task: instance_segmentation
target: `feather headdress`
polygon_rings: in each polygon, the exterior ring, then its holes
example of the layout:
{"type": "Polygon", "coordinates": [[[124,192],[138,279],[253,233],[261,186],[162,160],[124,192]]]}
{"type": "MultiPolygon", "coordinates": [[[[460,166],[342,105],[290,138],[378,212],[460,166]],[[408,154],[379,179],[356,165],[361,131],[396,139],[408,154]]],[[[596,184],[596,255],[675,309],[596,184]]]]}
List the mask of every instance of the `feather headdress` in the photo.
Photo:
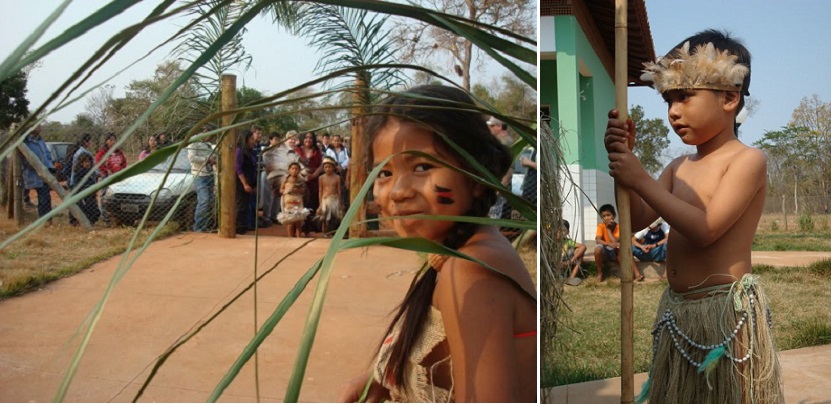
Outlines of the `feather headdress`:
{"type": "Polygon", "coordinates": [[[643,63],[645,68],[640,78],[644,81],[649,81],[653,83],[653,87],[660,93],[671,90],[682,89],[702,89],[736,91],[741,91],[743,81],[749,70],[747,66],[736,62],[738,57],[726,51],[718,51],[712,43],[703,44],[696,47],[694,55],[689,53],[690,44],[688,40],[682,47],[664,57],[660,57],[654,62],[643,63]]]}

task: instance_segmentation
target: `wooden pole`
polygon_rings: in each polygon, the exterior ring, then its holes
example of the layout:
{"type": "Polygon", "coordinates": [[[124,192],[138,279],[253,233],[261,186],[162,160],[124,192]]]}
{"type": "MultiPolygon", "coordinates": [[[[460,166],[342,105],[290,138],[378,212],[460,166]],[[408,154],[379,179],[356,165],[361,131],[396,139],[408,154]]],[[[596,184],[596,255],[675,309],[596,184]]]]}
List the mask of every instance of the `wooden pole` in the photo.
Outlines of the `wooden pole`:
{"type": "Polygon", "coordinates": [[[23,216],[22,175],[22,170],[20,153],[15,150],[11,154],[12,188],[12,192],[10,205],[12,205],[12,211],[11,215],[15,220],[16,225],[19,227],[23,225],[23,216]]]}
{"type": "Polygon", "coordinates": [[[786,197],[783,193],[782,198],[782,208],[784,225],[784,229],[787,233],[788,227],[787,215],[786,206],[786,197]]]}
{"type": "MultiPolygon", "coordinates": [[[[237,129],[229,129],[220,143],[220,158],[218,170],[220,195],[219,199],[220,209],[220,221],[219,232],[221,238],[235,238],[236,234],[236,176],[235,172],[237,129]]],[[[221,75],[221,106],[223,111],[231,110],[236,108],[236,75],[221,75]]],[[[234,116],[225,114],[222,118],[222,124],[227,127],[232,123],[234,116]]]]}
{"type": "MultiPolygon", "coordinates": [[[[630,204],[628,190],[617,184],[615,188],[619,215],[620,235],[621,298],[621,403],[634,403],[633,328],[633,260],[631,242],[632,232],[631,227],[630,204]]],[[[628,76],[628,31],[627,0],[615,0],[615,103],[621,120],[626,120],[628,116],[628,102],[627,98],[628,76]]]]}
{"type": "Polygon", "coordinates": [[[364,148],[365,149],[363,129],[363,122],[365,111],[364,105],[368,104],[367,93],[367,84],[359,75],[355,82],[355,89],[352,95],[353,106],[352,111],[351,146],[352,154],[350,160],[348,171],[349,175],[349,180],[350,204],[359,203],[360,207],[354,219],[354,224],[350,225],[349,234],[350,238],[357,238],[364,237],[367,231],[367,227],[366,223],[357,223],[366,220],[366,199],[358,200],[357,195],[366,180],[367,176],[366,168],[364,164],[365,156],[364,148]]]}
{"type": "MultiPolygon", "coordinates": [[[[68,194],[53,175],[49,172],[48,168],[44,166],[34,153],[24,144],[20,144],[17,149],[20,153],[28,162],[45,183],[53,190],[57,193],[59,197],[63,200],[67,199],[68,194]]],[[[88,219],[81,209],[75,204],[71,204],[68,208],[74,217],[88,230],[92,230],[92,226],[88,219]]]]}

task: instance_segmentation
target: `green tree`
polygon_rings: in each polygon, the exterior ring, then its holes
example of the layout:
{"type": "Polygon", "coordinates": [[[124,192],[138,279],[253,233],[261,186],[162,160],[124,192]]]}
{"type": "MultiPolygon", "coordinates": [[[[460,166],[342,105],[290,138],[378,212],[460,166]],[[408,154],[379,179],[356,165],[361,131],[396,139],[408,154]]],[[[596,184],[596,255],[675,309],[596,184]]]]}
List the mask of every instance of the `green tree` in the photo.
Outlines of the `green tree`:
{"type": "Polygon", "coordinates": [[[635,123],[636,137],[636,144],[634,152],[647,172],[654,176],[660,173],[664,165],[662,162],[662,155],[664,151],[669,145],[669,139],[668,137],[669,129],[661,119],[644,119],[643,106],[637,105],[630,109],[629,115],[635,123]]]}
{"type": "Polygon", "coordinates": [[[793,112],[789,126],[804,128],[797,134],[804,143],[804,148],[800,151],[814,156],[810,165],[807,169],[815,177],[813,182],[818,189],[816,190],[819,195],[828,195],[831,191],[829,180],[831,176],[831,103],[826,103],[815,94],[810,97],[804,97],[797,108],[793,112]]]}
{"type": "MultiPolygon", "coordinates": [[[[141,80],[134,80],[128,84],[125,96],[120,98],[110,98],[106,105],[106,131],[120,133],[139,117],[151,104],[157,100],[164,91],[183,71],[177,60],[168,60],[158,65],[153,77],[141,80]]],[[[168,133],[168,138],[175,141],[180,139],[182,135],[204,116],[199,112],[196,86],[191,80],[177,89],[172,96],[159,106],[137,130],[138,136],[133,138],[125,147],[128,151],[139,151],[149,135],[164,132],[168,133]]]]}
{"type": "Polygon", "coordinates": [[[28,106],[30,101],[26,98],[27,88],[27,76],[23,71],[19,71],[6,79],[0,82],[0,129],[9,127],[11,124],[19,121],[26,117],[29,113],[28,106]]]}

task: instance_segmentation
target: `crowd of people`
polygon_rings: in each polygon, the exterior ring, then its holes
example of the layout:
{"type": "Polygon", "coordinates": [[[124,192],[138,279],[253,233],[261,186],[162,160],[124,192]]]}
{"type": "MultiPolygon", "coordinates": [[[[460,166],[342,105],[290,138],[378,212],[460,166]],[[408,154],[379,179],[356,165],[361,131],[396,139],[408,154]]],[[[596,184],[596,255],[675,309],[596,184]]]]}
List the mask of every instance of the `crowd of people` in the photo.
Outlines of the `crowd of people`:
{"type": "MultiPolygon", "coordinates": [[[[265,144],[262,126],[254,125],[239,133],[234,169],[236,180],[236,233],[244,234],[257,228],[266,228],[278,223],[283,225],[288,237],[303,237],[316,233],[329,234],[337,228],[350,202],[348,177],[351,154],[341,135],[324,133],[319,138],[314,131],[298,132],[293,130],[286,133],[270,132],[265,144]]],[[[66,179],[65,187],[74,192],[82,191],[126,167],[129,161],[122,149],[113,148],[118,139],[114,133],[105,134],[102,145],[97,149],[93,135],[86,133],[68,147],[59,176],[66,179]]],[[[196,200],[191,228],[195,232],[211,232],[216,230],[216,165],[218,156],[209,136],[187,145],[187,155],[194,181],[196,200]]],[[[33,189],[38,192],[38,211],[41,216],[50,211],[49,188],[30,167],[24,167],[27,191],[33,189]]],[[[102,202],[104,189],[85,198],[77,205],[93,224],[100,218],[109,223],[110,219],[102,202]]],[[[56,167],[37,127],[25,141],[46,167],[56,167]]],[[[521,164],[529,168],[521,191],[535,203],[536,177],[536,151],[531,158],[521,157],[521,164]]],[[[141,161],[171,143],[165,132],[149,135],[136,161],[141,161]]],[[[507,130],[507,125],[493,116],[485,123],[492,135],[502,144],[508,146],[516,140],[507,130]]],[[[498,201],[491,209],[492,217],[509,219],[511,208],[500,195],[498,201]]],[[[509,168],[503,179],[503,185],[509,186],[513,169],[509,168]]],[[[69,213],[69,223],[77,226],[78,220],[69,213]]],[[[202,127],[202,133],[214,130],[210,124],[202,127]]]]}
{"type": "MultiPolygon", "coordinates": [[[[78,141],[69,146],[61,164],[57,165],[52,160],[51,153],[41,135],[42,127],[37,125],[23,141],[43,166],[51,172],[66,181],[65,186],[76,193],[93,186],[97,182],[127,167],[127,159],[123,151],[115,145],[117,138],[113,132],[107,134],[101,147],[93,154],[96,149],[92,134],[83,134],[78,141]],[[61,174],[56,166],[61,167],[61,174]],[[98,164],[98,169],[92,168],[98,164]]],[[[23,159],[24,201],[27,205],[32,205],[29,196],[31,190],[36,190],[38,218],[46,215],[52,210],[51,191],[48,185],[29,162],[23,159]]],[[[77,202],[78,207],[92,224],[102,218],[109,223],[106,210],[94,193],[77,202]]],[[[79,224],[77,219],[70,213],[68,222],[73,225],[79,224]]]]}

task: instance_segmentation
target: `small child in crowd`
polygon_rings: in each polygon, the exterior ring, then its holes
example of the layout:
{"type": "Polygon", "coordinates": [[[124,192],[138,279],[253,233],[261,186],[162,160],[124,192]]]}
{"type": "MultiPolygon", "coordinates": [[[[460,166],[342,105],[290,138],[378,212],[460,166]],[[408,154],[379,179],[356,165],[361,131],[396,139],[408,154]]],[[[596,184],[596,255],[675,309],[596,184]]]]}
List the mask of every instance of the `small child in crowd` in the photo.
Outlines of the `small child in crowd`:
{"type": "Polygon", "coordinates": [[[278,215],[278,220],[286,226],[287,234],[288,237],[301,237],[301,224],[308,214],[308,209],[304,209],[304,204],[303,197],[306,187],[305,183],[300,176],[301,165],[296,162],[292,162],[288,167],[288,173],[280,188],[281,196],[281,211],[278,215]]]}
{"type": "Polygon", "coordinates": [[[323,158],[323,169],[324,173],[319,177],[319,194],[320,206],[317,210],[316,215],[321,219],[321,228],[323,233],[330,231],[338,226],[342,217],[341,198],[341,177],[335,173],[336,163],[332,157],[327,156],[323,158]]]}
{"type": "MultiPolygon", "coordinates": [[[[100,211],[96,200],[96,196],[94,193],[80,200],[77,205],[91,223],[94,224],[100,218],[100,211]]],[[[93,157],[87,153],[80,153],[73,168],[73,178],[77,181],[81,180],[89,173],[93,166],[93,157]]],[[[71,183],[70,187],[76,193],[84,190],[96,184],[97,175],[93,174],[88,177],[83,183],[71,183]]],[[[77,225],[77,220],[70,214],[70,224],[77,225]]]]}

